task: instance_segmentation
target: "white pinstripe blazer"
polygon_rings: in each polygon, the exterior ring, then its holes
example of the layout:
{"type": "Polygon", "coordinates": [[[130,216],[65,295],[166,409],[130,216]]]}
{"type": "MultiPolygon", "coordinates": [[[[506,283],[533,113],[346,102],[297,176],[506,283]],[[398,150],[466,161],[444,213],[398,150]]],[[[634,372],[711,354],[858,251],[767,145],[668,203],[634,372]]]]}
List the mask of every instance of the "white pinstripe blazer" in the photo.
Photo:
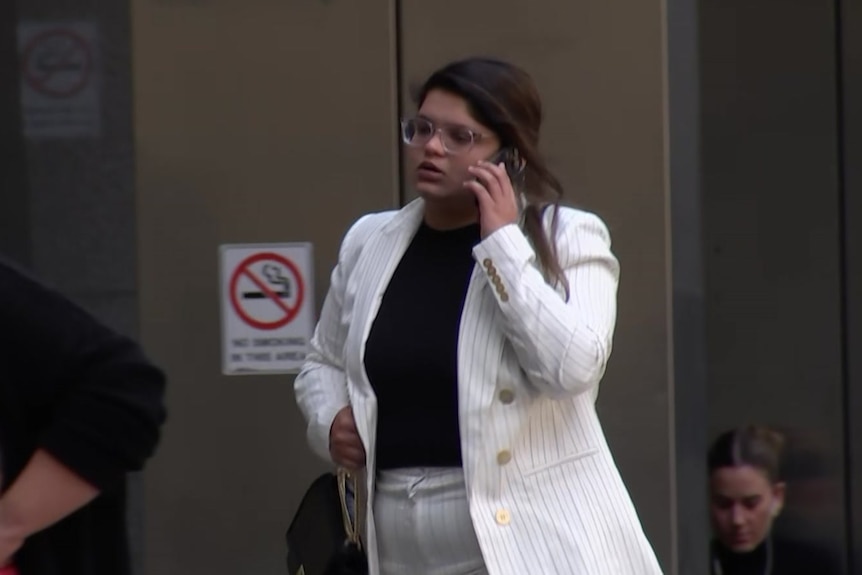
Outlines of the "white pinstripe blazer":
{"type": "MultiPolygon", "coordinates": [[[[504,226],[474,247],[475,265],[462,314],[458,345],[459,411],[463,462],[472,520],[490,575],[554,574],[625,575],[661,575],[660,568],[611,455],[593,405],[610,351],[615,320],[618,267],[604,222],[592,214],[563,207],[556,239],[559,258],[570,284],[571,298],[565,303],[561,290],[548,285],[537,267],[535,251],[517,225],[504,226]]],[[[351,227],[344,239],[307,360],[295,383],[298,403],[308,422],[308,439],[313,450],[329,462],[329,431],[336,412],[352,404],[358,430],[367,451],[367,489],[373,499],[377,402],[364,368],[365,343],[390,279],[421,221],[425,207],[421,198],[396,211],[366,215],[351,227]]],[[[366,539],[371,574],[379,573],[372,502],[368,505],[366,539]]],[[[417,293],[417,305],[434,305],[431,301],[417,293]]]]}

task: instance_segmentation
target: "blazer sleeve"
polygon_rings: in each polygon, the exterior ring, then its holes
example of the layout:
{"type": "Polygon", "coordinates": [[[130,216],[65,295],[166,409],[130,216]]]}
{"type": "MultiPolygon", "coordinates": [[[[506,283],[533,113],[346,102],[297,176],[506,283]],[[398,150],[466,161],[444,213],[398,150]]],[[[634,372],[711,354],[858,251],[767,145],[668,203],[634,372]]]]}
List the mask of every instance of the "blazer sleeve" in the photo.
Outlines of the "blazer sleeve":
{"type": "Polygon", "coordinates": [[[616,317],[616,298],[619,275],[618,261],[612,253],[609,233],[604,223],[595,215],[568,208],[560,208],[556,241],[559,261],[569,283],[570,294],[567,302],[561,288],[550,286],[537,266],[537,256],[528,239],[517,225],[511,224],[501,228],[486,238],[474,248],[474,257],[481,266],[504,317],[504,331],[514,349],[522,368],[539,391],[556,397],[595,391],[604,372],[611,350],[616,317]]]}
{"type": "Polygon", "coordinates": [[[307,422],[307,439],[312,450],[323,459],[331,462],[329,447],[329,432],[336,414],[349,404],[349,399],[344,361],[344,348],[349,326],[345,302],[347,283],[352,267],[359,255],[362,232],[374,215],[366,215],[355,222],[344,236],[339,252],[338,261],[331,274],[330,286],[324,301],[319,320],[310,343],[310,349],[303,366],[294,383],[296,401],[307,422]]]}

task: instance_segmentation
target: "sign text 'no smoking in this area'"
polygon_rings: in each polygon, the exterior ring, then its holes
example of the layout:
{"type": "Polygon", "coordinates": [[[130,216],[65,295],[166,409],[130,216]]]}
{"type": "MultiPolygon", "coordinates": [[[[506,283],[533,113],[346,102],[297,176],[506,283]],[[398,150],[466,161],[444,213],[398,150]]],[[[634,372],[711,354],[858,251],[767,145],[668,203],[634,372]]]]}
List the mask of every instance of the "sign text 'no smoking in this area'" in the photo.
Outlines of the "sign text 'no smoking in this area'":
{"type": "Polygon", "coordinates": [[[220,252],[221,259],[223,372],[227,375],[261,373],[296,373],[304,361],[313,329],[313,257],[311,243],[235,245],[222,246],[220,252]]]}

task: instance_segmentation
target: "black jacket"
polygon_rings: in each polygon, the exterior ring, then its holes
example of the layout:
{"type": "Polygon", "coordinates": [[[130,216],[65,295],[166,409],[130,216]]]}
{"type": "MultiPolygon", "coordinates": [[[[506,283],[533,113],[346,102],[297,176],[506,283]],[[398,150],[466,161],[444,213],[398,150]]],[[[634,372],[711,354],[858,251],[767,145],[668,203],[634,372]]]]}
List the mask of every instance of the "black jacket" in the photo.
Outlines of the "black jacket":
{"type": "Polygon", "coordinates": [[[824,551],[807,543],[778,538],[763,543],[753,551],[746,553],[733,553],[714,540],[712,547],[712,554],[709,574],[717,575],[762,575],[767,572],[771,575],[841,575],[836,559],[824,551]],[[715,561],[719,562],[720,567],[716,568],[715,561]],[[771,570],[767,568],[771,565],[771,570]]]}
{"type": "Polygon", "coordinates": [[[135,342],[112,331],[58,293],[39,284],[7,262],[0,260],[0,456],[2,460],[3,492],[13,482],[36,450],[42,448],[101,491],[96,500],[58,523],[30,537],[14,559],[22,575],[125,575],[130,572],[125,513],[125,480],[127,471],[139,470],[156,447],[165,414],[163,395],[165,382],[162,372],[148,362],[135,342]]]}

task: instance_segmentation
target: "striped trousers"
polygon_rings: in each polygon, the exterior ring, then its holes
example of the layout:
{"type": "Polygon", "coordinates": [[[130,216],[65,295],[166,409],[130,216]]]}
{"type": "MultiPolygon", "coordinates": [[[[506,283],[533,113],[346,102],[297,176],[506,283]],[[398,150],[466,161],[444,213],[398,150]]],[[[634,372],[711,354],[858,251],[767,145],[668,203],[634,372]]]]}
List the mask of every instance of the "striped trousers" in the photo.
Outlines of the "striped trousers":
{"type": "Polygon", "coordinates": [[[472,525],[462,468],[410,468],[378,472],[375,492],[374,511],[381,570],[381,575],[486,575],[482,554],[472,525]]]}

